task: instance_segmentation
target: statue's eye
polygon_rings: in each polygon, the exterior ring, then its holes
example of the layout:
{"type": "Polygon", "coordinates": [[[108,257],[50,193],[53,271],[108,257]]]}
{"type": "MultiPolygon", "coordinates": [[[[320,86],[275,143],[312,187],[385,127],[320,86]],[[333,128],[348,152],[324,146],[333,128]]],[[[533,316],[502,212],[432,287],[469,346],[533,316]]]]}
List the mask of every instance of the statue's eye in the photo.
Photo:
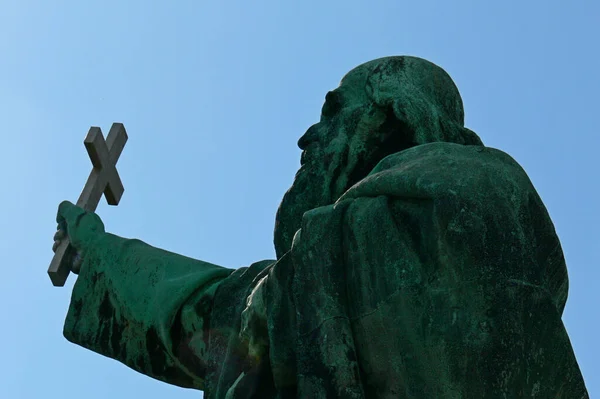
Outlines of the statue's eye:
{"type": "Polygon", "coordinates": [[[322,117],[331,117],[338,113],[342,106],[340,93],[333,91],[327,93],[325,100],[325,104],[323,105],[322,112],[322,117]]]}

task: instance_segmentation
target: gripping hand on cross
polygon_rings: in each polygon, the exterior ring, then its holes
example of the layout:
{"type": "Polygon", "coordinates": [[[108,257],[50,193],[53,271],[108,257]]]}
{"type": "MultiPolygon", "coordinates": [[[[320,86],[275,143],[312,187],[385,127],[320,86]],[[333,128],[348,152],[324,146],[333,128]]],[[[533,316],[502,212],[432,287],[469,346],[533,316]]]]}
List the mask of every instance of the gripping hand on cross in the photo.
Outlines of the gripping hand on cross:
{"type": "Polygon", "coordinates": [[[105,233],[104,223],[96,213],[87,211],[79,207],[68,201],[63,201],[59,206],[57,216],[58,229],[54,237],[53,252],[57,249],[63,240],[68,237],[73,249],[68,261],[72,272],[78,274],[85,255],[86,250],[98,239],[105,233]]]}

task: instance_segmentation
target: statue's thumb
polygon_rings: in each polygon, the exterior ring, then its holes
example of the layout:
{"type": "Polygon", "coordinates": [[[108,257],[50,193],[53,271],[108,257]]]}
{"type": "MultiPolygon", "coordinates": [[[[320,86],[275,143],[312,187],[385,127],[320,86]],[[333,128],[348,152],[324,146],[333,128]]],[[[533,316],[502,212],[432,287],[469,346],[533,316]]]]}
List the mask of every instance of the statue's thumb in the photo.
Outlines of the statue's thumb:
{"type": "Polygon", "coordinates": [[[100,234],[105,232],[104,225],[98,215],[93,212],[86,211],[79,207],[68,201],[62,201],[59,206],[57,216],[57,222],[60,228],[64,228],[73,246],[78,249],[84,249],[86,245],[94,240],[100,234]]]}

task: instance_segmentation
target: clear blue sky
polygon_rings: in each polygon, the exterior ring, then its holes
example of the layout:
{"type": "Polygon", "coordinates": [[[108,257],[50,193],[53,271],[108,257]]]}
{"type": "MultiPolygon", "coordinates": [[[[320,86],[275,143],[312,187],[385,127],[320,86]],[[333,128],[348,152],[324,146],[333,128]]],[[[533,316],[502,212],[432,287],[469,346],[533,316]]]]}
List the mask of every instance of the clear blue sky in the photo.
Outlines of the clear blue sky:
{"type": "Polygon", "coordinates": [[[200,392],[171,387],[143,376],[118,363],[68,343],[61,334],[73,280],[64,289],[53,288],[47,276],[57,204],[64,199],[75,201],[89,173],[90,163],[81,141],[92,124],[107,132],[112,122],[123,121],[131,137],[117,166],[127,191],[116,209],[103,202],[98,210],[110,232],[235,269],[274,256],[272,236],[276,208],[299,166],[298,138],[318,119],[324,96],[350,68],[370,59],[388,55],[416,55],[433,61],[449,72],[462,93],[466,111],[466,125],[478,133],[486,145],[506,151],[524,167],[545,202],[563,244],[569,270],[570,292],[564,319],[592,398],[600,395],[599,287],[600,201],[598,117],[600,85],[599,72],[600,8],[595,1],[316,1],[58,1],[0,0],[0,116],[3,153],[0,162],[4,194],[0,198],[4,221],[0,244],[2,274],[0,296],[2,307],[0,398],[201,398],[200,392]]]}

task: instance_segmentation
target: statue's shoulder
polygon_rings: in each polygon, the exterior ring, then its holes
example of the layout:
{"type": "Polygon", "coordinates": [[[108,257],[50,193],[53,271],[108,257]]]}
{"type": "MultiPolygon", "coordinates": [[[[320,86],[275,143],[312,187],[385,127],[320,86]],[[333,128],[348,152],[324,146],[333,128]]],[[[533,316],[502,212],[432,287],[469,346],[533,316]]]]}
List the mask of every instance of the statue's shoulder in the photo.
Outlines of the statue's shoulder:
{"type": "Polygon", "coordinates": [[[482,193],[500,190],[526,192],[534,189],[525,171],[515,160],[503,151],[483,146],[463,145],[451,143],[430,143],[411,148],[388,156],[378,163],[369,175],[348,190],[338,201],[363,196],[370,197],[384,195],[418,198],[429,198],[442,196],[448,194],[471,197],[482,193]]]}

